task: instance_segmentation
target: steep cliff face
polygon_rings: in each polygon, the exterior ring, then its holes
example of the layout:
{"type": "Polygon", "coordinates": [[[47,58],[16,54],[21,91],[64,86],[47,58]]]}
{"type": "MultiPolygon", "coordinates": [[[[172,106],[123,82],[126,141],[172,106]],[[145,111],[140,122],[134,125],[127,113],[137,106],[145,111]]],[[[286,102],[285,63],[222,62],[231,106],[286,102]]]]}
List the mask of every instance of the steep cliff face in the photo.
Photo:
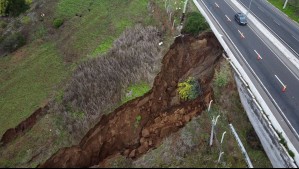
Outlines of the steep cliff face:
{"type": "Polygon", "coordinates": [[[104,116],[96,126],[88,132],[81,141],[79,145],[68,148],[64,148],[60,150],[44,163],[38,167],[90,167],[99,164],[107,158],[119,153],[130,158],[137,158],[148,151],[148,150],[157,146],[161,143],[162,139],[177,131],[193,118],[198,115],[205,109],[212,96],[211,82],[214,74],[214,69],[222,53],[222,48],[215,37],[212,33],[205,33],[196,38],[188,36],[176,38],[174,43],[169,50],[163,59],[161,71],[155,79],[152,90],[142,97],[135,99],[120,107],[110,114],[104,116]],[[179,98],[177,91],[178,82],[185,80],[191,76],[196,78],[200,83],[202,94],[195,100],[183,102],[179,98]]]}

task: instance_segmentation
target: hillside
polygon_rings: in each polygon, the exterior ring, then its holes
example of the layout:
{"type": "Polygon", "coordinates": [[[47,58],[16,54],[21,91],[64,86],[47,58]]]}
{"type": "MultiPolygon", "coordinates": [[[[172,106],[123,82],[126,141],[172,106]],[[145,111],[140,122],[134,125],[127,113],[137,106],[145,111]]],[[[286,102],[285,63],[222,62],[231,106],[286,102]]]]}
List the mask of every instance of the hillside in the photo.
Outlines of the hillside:
{"type": "MultiPolygon", "coordinates": [[[[26,40],[26,44],[17,50],[4,56],[1,52],[0,63],[0,113],[4,118],[0,118],[0,135],[4,135],[5,130],[19,126],[18,134],[22,135],[12,143],[5,147],[1,147],[1,153],[0,166],[32,166],[36,165],[35,159],[30,159],[41,153],[42,150],[47,149],[52,146],[52,150],[45,153],[47,157],[58,148],[63,145],[65,146],[73,143],[77,143],[80,139],[65,139],[70,136],[62,126],[61,117],[58,115],[49,114],[45,116],[45,110],[38,117],[38,121],[30,119],[30,115],[36,110],[47,105],[60,100],[64,96],[65,84],[68,82],[77,66],[86,60],[99,57],[104,54],[112,47],[113,41],[119,37],[125,29],[135,26],[137,24],[157,26],[160,31],[166,48],[167,41],[171,41],[172,34],[170,30],[171,25],[168,21],[165,13],[162,9],[164,3],[158,1],[154,3],[150,3],[146,0],[141,0],[125,1],[121,0],[113,2],[106,0],[100,2],[92,0],[87,1],[83,0],[78,1],[62,0],[33,0],[28,11],[15,18],[2,17],[1,22],[1,29],[2,39],[9,38],[15,31],[19,31],[26,40]],[[63,20],[63,24],[57,29],[53,22],[58,19],[63,20]],[[19,125],[19,124],[26,119],[30,121],[30,126],[19,125]],[[48,131],[50,127],[53,132],[57,127],[58,136],[48,131]],[[46,140],[52,140],[53,142],[45,145],[46,140]],[[33,127],[36,122],[38,124],[33,127]],[[36,145],[40,145],[39,149],[36,145]]],[[[148,91],[151,84],[147,81],[137,81],[128,85],[128,89],[122,89],[135,91],[131,97],[122,97],[122,100],[115,102],[111,102],[115,107],[148,91]]],[[[43,159],[43,156],[39,156],[37,161],[43,159]]],[[[9,138],[15,138],[14,134],[9,138]]]]}
{"type": "MultiPolygon", "coordinates": [[[[218,156],[218,146],[206,147],[209,135],[211,115],[223,115],[217,134],[228,131],[227,123],[239,120],[245,123],[236,125],[255,166],[266,167],[271,166],[240,103],[232,72],[221,57],[222,49],[212,32],[205,32],[198,36],[198,32],[175,38],[180,32],[178,25],[182,12],[183,0],[166,1],[162,0],[76,0],[33,0],[25,2],[30,3],[30,8],[18,17],[1,17],[0,46],[9,42],[24,38],[25,43],[10,51],[0,48],[0,113],[4,118],[0,118],[0,167],[67,167],[171,167],[183,166],[190,167],[247,167],[232,135],[228,133],[227,144],[223,147],[227,154],[220,163],[216,163],[218,156]],[[178,92],[178,85],[190,77],[197,82],[197,95],[190,101],[183,100],[178,92]],[[216,100],[210,115],[206,110],[210,99],[216,100]],[[225,85],[218,85],[220,79],[225,81],[225,85]],[[161,151],[169,154],[161,154],[161,151]]],[[[186,26],[192,16],[201,17],[198,12],[187,14],[186,26]]],[[[192,3],[188,3],[187,12],[195,11],[192,3]]],[[[200,22],[206,30],[205,21],[200,17],[200,22]]]]}
{"type": "Polygon", "coordinates": [[[24,15],[7,25],[7,30],[12,29],[22,29],[21,33],[27,36],[27,44],[17,51],[6,57],[0,57],[0,92],[2,97],[0,99],[0,114],[8,118],[1,120],[0,135],[9,128],[14,127],[23,120],[24,120],[36,109],[46,104],[51,96],[56,94],[52,92],[60,93],[61,84],[68,78],[76,65],[86,58],[95,56],[97,54],[103,53],[111,47],[113,40],[121,34],[126,28],[138,23],[143,23],[147,25],[155,22],[148,14],[147,18],[140,14],[147,13],[147,1],[132,1],[130,4],[123,1],[92,1],[81,3],[84,1],[71,1],[63,0],[61,1],[53,0],[36,1],[32,4],[32,8],[24,15]],[[62,18],[65,23],[58,29],[53,28],[53,22],[54,18],[62,18]],[[26,23],[19,27],[19,22],[26,22],[26,23]],[[42,13],[46,15],[42,19],[40,15],[42,13]],[[108,11],[109,7],[114,7],[108,11]],[[117,9],[113,8],[117,5],[117,9]]]}

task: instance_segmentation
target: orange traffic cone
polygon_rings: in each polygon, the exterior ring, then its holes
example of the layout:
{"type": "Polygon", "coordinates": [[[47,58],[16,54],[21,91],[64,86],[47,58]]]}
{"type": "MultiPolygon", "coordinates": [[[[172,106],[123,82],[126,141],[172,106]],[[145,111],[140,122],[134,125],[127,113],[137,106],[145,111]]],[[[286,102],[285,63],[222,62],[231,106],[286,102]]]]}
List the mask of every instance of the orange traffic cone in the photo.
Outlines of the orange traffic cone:
{"type": "Polygon", "coordinates": [[[283,86],[282,91],[283,92],[287,91],[286,90],[286,86],[283,86]]]}

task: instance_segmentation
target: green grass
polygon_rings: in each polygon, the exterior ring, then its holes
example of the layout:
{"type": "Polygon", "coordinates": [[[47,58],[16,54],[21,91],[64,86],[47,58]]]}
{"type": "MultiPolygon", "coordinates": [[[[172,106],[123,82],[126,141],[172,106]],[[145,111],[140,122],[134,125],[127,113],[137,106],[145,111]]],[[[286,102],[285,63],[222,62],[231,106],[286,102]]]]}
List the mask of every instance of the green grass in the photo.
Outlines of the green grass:
{"type": "Polygon", "coordinates": [[[142,96],[150,90],[150,86],[148,84],[144,83],[139,83],[141,84],[138,84],[130,86],[126,89],[126,93],[129,93],[131,90],[132,92],[131,96],[126,94],[122,99],[121,103],[123,104],[135,98],[142,96]]]}
{"type": "Polygon", "coordinates": [[[5,167],[10,168],[14,167],[21,168],[35,168],[39,163],[43,162],[47,159],[54,153],[59,150],[59,148],[70,145],[69,134],[65,131],[59,128],[59,123],[61,123],[61,119],[52,114],[48,114],[41,119],[28,133],[22,137],[18,138],[11,143],[4,147],[0,147],[0,167],[5,167]]]}
{"type": "Polygon", "coordinates": [[[43,25],[42,25],[38,26],[38,27],[33,34],[33,38],[34,40],[42,38],[46,35],[47,31],[45,26],[43,25]]]}
{"type": "Polygon", "coordinates": [[[277,8],[283,12],[290,17],[290,18],[299,23],[299,15],[298,11],[299,11],[298,7],[297,7],[290,5],[290,1],[288,4],[285,9],[283,9],[284,3],[284,1],[280,0],[267,0],[277,8]]]}
{"type": "MultiPolygon", "coordinates": [[[[71,71],[63,64],[62,57],[58,55],[55,42],[33,47],[33,45],[24,47],[27,51],[26,56],[22,56],[21,62],[14,63],[12,55],[4,58],[0,58],[0,91],[1,95],[0,102],[0,113],[4,118],[0,118],[0,136],[8,128],[14,127],[27,117],[47,99],[54,86],[67,77],[67,72],[71,71]]],[[[87,55],[96,55],[100,53],[104,53],[110,49],[114,40],[127,28],[139,23],[147,24],[152,23],[153,18],[144,14],[148,13],[147,8],[148,0],[117,0],[113,1],[107,0],[96,1],[92,0],[59,0],[56,9],[56,14],[53,18],[61,18],[66,19],[67,26],[59,40],[69,39],[63,45],[67,46],[67,49],[75,51],[75,53],[79,53],[81,58],[86,58],[87,55]],[[76,16],[76,13],[82,15],[82,17],[76,16]]],[[[46,27],[42,25],[33,34],[34,39],[41,39],[46,33],[46,27]]]]}
{"type": "Polygon", "coordinates": [[[67,69],[63,63],[62,59],[55,51],[54,44],[49,43],[39,46],[29,46],[25,49],[23,49],[25,52],[24,56],[18,56],[25,58],[20,58],[12,55],[4,58],[0,58],[0,91],[1,95],[0,100],[0,115],[4,118],[0,118],[0,135],[2,135],[6,129],[14,127],[32,114],[35,110],[41,106],[44,101],[49,97],[49,95],[54,88],[52,88],[67,76],[67,69]]]}
{"type": "Polygon", "coordinates": [[[29,16],[23,16],[21,19],[21,23],[26,25],[26,24],[30,23],[31,20],[29,16]]]}
{"type": "Polygon", "coordinates": [[[112,46],[114,38],[112,37],[109,38],[108,36],[94,51],[92,55],[92,56],[96,56],[98,54],[102,54],[108,51],[112,46]]]}
{"type": "MultiPolygon", "coordinates": [[[[111,47],[113,42],[126,28],[134,26],[137,23],[142,23],[146,25],[154,23],[153,18],[148,15],[148,0],[113,0],[115,1],[107,0],[96,1],[90,0],[60,0],[57,6],[56,14],[55,18],[64,18],[68,23],[68,31],[73,32],[71,42],[69,43],[70,47],[77,53],[85,55],[90,54],[94,56],[108,51],[111,47]]],[[[66,33],[62,35],[61,39],[65,39],[69,35],[66,33]]]]}

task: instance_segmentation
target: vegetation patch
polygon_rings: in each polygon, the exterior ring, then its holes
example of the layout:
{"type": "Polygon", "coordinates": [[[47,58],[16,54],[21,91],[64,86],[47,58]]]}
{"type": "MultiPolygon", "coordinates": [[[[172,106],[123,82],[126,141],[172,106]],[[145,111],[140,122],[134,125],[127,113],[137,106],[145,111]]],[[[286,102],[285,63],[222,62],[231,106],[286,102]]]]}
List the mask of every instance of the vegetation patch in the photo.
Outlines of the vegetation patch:
{"type": "Polygon", "coordinates": [[[0,5],[0,15],[3,16],[9,15],[12,16],[16,17],[17,16],[24,12],[28,9],[29,9],[29,4],[30,6],[31,1],[25,0],[1,0],[0,5]]]}
{"type": "Polygon", "coordinates": [[[4,58],[0,58],[0,91],[1,95],[0,100],[0,115],[7,118],[0,118],[0,136],[9,128],[12,128],[28,117],[38,108],[42,106],[42,102],[46,100],[53,89],[54,86],[61,82],[61,80],[65,78],[68,73],[68,68],[63,64],[62,59],[55,51],[54,45],[50,43],[35,48],[32,46],[22,49],[28,56],[24,58],[18,58],[25,53],[13,53],[15,54],[4,58]]]}
{"type": "Polygon", "coordinates": [[[299,23],[299,4],[297,0],[289,0],[289,1],[285,9],[283,9],[284,3],[286,1],[282,0],[268,0],[268,2],[269,2],[275,6],[277,8],[283,12],[290,17],[290,18],[299,23]]]}
{"type": "Polygon", "coordinates": [[[224,64],[220,69],[221,70],[216,70],[215,78],[214,79],[214,83],[219,87],[224,87],[228,84],[229,80],[229,67],[228,67],[229,65],[228,64],[224,64]]]}
{"type": "Polygon", "coordinates": [[[138,84],[129,86],[126,90],[127,92],[123,98],[121,102],[123,104],[138,97],[142,96],[150,90],[150,86],[146,83],[140,83],[138,84]]]}
{"type": "Polygon", "coordinates": [[[289,148],[285,139],[282,135],[282,133],[278,133],[278,135],[280,139],[280,141],[279,141],[285,148],[291,157],[294,158],[295,156],[294,152],[292,152],[289,148]]]}
{"type": "Polygon", "coordinates": [[[44,25],[40,25],[40,27],[39,25],[33,34],[33,38],[34,40],[43,38],[46,34],[47,33],[47,29],[44,25]]]}
{"type": "Polygon", "coordinates": [[[0,46],[4,51],[9,52],[13,52],[15,51],[26,44],[26,40],[24,36],[19,33],[14,33],[10,35],[3,39],[1,44],[0,46]]]}
{"type": "Polygon", "coordinates": [[[94,57],[98,54],[102,54],[108,51],[112,46],[114,40],[121,35],[122,32],[138,23],[140,23],[144,25],[153,24],[153,18],[149,15],[148,6],[148,0],[132,0],[128,1],[120,0],[103,0],[99,1],[89,0],[60,0],[57,5],[55,17],[58,18],[63,18],[68,24],[64,27],[64,31],[61,32],[61,38],[57,41],[60,48],[66,55],[75,56],[82,58],[82,56],[91,55],[94,57]],[[69,37],[71,33],[72,38],[69,37]]]}
{"type": "Polygon", "coordinates": [[[204,18],[200,13],[196,12],[191,12],[187,14],[186,17],[187,18],[183,28],[182,31],[182,33],[188,34],[197,35],[201,32],[209,28],[209,26],[206,22],[204,18]]]}
{"type": "Polygon", "coordinates": [[[145,83],[139,86],[133,86],[129,87],[130,84],[137,84],[141,81],[149,81],[148,74],[154,74],[154,69],[153,64],[155,64],[156,59],[159,55],[160,50],[158,45],[159,41],[158,30],[153,27],[143,27],[139,24],[133,28],[125,31],[120,38],[116,40],[111,50],[100,57],[94,58],[80,64],[74,72],[73,76],[66,88],[62,101],[59,107],[55,112],[62,115],[66,123],[66,127],[74,137],[79,138],[83,136],[98,120],[105,112],[110,112],[118,105],[143,94],[150,89],[145,83]],[[125,88],[129,88],[131,95],[126,95],[128,96],[121,101],[122,93],[125,88]],[[72,116],[72,112],[84,112],[84,117],[79,119],[72,116]]]}
{"type": "Polygon", "coordinates": [[[57,29],[61,26],[63,25],[64,21],[64,20],[60,18],[57,18],[53,20],[53,26],[57,29]]]}
{"type": "Polygon", "coordinates": [[[142,120],[142,116],[140,115],[139,114],[136,118],[135,125],[134,123],[135,128],[137,128],[141,121],[142,120]]]}
{"type": "Polygon", "coordinates": [[[111,38],[107,37],[95,50],[92,55],[95,56],[100,55],[98,54],[102,54],[106,52],[112,47],[114,38],[110,37],[111,38]]]}
{"type": "Polygon", "coordinates": [[[199,83],[195,78],[191,77],[190,77],[184,82],[182,82],[178,84],[178,91],[181,99],[184,100],[192,100],[196,98],[200,95],[200,87],[199,83]]]}
{"type": "Polygon", "coordinates": [[[29,24],[31,20],[29,16],[23,16],[21,19],[21,23],[25,25],[29,24]]]}
{"type": "Polygon", "coordinates": [[[36,168],[38,164],[48,158],[54,153],[62,146],[68,146],[72,144],[72,140],[69,140],[70,137],[67,131],[57,127],[63,123],[60,117],[53,114],[48,114],[41,119],[34,127],[23,136],[18,138],[9,144],[4,147],[0,147],[0,166],[10,168],[36,168]]]}

